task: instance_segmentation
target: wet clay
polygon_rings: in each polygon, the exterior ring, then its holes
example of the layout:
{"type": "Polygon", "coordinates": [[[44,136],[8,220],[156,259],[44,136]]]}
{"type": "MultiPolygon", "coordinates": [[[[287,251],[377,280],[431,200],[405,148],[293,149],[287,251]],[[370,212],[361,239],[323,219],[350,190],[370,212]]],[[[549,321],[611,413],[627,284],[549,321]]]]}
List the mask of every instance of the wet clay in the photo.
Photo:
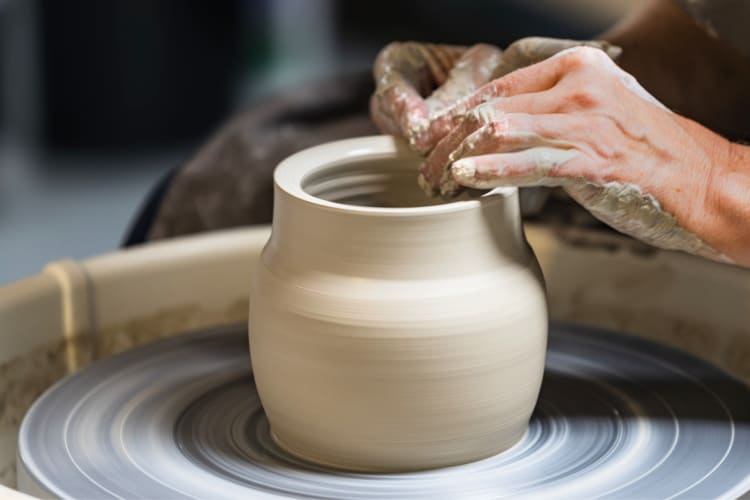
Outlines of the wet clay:
{"type": "Polygon", "coordinates": [[[522,233],[516,188],[501,189],[478,199],[448,203],[426,199],[413,180],[421,158],[389,137],[380,136],[333,143],[308,150],[285,160],[276,171],[273,231],[252,286],[249,334],[256,384],[276,442],[286,450],[305,459],[344,469],[374,471],[406,471],[453,465],[490,456],[510,448],[523,436],[538,395],[544,368],[547,333],[547,311],[541,273],[522,233]]]}

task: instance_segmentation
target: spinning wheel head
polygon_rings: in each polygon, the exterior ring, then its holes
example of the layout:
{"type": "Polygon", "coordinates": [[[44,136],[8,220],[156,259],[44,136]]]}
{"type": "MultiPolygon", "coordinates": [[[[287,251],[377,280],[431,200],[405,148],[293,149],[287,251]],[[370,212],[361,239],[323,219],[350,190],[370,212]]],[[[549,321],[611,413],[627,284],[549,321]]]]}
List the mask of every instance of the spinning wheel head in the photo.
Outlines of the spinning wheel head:
{"type": "Polygon", "coordinates": [[[517,445],[504,453],[466,465],[405,474],[358,474],[329,469],[290,456],[274,443],[252,382],[244,326],[182,335],[103,360],[57,384],[36,403],[22,423],[19,453],[23,490],[66,498],[121,497],[131,498],[182,497],[223,498],[295,497],[338,498],[422,498],[452,496],[512,497],[701,497],[738,496],[750,489],[750,390],[720,371],[688,355],[634,338],[579,326],[552,324],[543,391],[527,433],[517,445]]]}

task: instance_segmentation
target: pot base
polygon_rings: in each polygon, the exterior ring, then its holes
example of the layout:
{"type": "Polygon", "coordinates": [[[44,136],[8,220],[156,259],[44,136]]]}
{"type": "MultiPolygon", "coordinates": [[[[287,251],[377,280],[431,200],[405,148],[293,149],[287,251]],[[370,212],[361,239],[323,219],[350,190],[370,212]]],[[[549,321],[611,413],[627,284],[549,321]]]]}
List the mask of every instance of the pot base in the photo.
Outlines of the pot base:
{"type": "Polygon", "coordinates": [[[296,447],[291,445],[270,428],[270,434],[275,444],[289,454],[307,462],[342,471],[370,473],[397,473],[416,472],[468,464],[493,457],[509,451],[519,443],[527,433],[527,426],[523,426],[519,432],[513,433],[505,441],[489,452],[485,450],[479,453],[463,453],[436,459],[429,455],[404,461],[405,455],[415,456],[422,455],[422,451],[418,449],[395,453],[381,461],[371,461],[366,462],[350,460],[340,460],[318,453],[311,447],[296,447]]]}

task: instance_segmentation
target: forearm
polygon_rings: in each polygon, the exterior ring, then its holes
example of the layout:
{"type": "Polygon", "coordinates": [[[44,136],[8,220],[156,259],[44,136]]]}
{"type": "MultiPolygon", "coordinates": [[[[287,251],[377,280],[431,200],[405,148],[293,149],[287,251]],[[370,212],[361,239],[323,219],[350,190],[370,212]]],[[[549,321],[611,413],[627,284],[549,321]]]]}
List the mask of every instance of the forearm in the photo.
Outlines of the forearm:
{"type": "Polygon", "coordinates": [[[601,37],[622,47],[623,52],[617,64],[636,77],[643,86],[668,107],[681,115],[696,121],[678,120],[708,155],[709,166],[704,199],[697,202],[686,226],[711,246],[738,264],[750,267],[750,147],[730,142],[726,139],[746,139],[750,126],[750,62],[730,47],[709,35],[670,0],[655,0],[632,14],[601,37]],[[698,123],[724,136],[717,135],[702,127],[698,123]]]}
{"type": "Polygon", "coordinates": [[[625,70],[636,77],[643,86],[669,108],[682,115],[688,117],[733,140],[746,139],[750,125],[750,62],[726,44],[710,36],[685,13],[670,0],[655,0],[633,13],[601,37],[622,47],[624,51],[617,63],[625,70]]]}

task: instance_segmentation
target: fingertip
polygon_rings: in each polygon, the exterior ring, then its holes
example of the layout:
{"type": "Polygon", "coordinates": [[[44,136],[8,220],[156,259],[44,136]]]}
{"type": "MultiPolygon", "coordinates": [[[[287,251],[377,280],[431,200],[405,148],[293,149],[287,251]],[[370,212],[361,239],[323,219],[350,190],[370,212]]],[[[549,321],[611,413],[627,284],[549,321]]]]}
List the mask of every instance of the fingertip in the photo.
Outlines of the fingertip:
{"type": "Polygon", "coordinates": [[[424,173],[420,173],[417,179],[417,183],[422,190],[427,196],[434,197],[438,194],[436,189],[431,185],[425,176],[424,173]]]}
{"type": "Polygon", "coordinates": [[[413,128],[407,128],[405,133],[409,143],[413,150],[422,155],[428,155],[433,148],[433,144],[428,135],[425,131],[419,128],[413,128]]]}
{"type": "Polygon", "coordinates": [[[481,163],[481,157],[469,157],[455,162],[451,167],[450,173],[453,181],[459,185],[466,188],[485,189],[490,189],[504,184],[502,178],[497,175],[493,167],[481,163]],[[480,159],[479,163],[476,159],[480,159]]]}
{"type": "Polygon", "coordinates": [[[476,164],[473,159],[469,158],[461,159],[453,163],[451,167],[451,174],[454,180],[459,184],[471,187],[473,182],[475,181],[476,171],[476,164]]]}

